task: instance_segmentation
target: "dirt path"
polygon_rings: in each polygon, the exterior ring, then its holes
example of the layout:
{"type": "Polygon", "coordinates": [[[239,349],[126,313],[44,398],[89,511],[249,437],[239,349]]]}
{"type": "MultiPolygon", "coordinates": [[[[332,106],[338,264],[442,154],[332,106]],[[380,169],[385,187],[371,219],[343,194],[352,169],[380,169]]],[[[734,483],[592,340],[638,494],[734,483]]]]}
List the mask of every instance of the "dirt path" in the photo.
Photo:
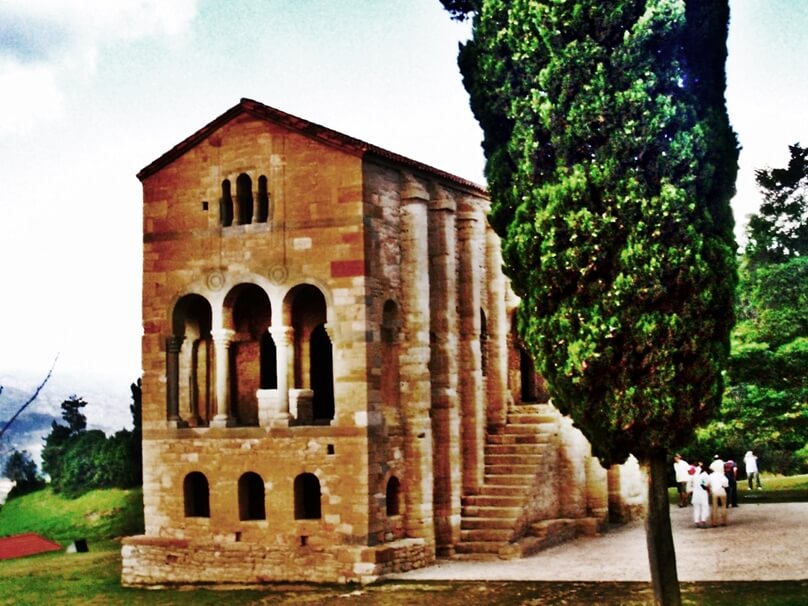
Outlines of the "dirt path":
{"type": "MultiPolygon", "coordinates": [[[[729,524],[725,527],[698,529],[692,524],[692,508],[671,508],[671,517],[680,581],[808,580],[808,503],[784,503],[780,504],[745,504],[729,511],[729,524]]],[[[442,561],[434,566],[397,575],[393,578],[412,580],[530,580],[571,581],[650,581],[643,523],[634,522],[624,526],[615,527],[597,537],[584,537],[524,559],[503,561],[442,561]]]]}

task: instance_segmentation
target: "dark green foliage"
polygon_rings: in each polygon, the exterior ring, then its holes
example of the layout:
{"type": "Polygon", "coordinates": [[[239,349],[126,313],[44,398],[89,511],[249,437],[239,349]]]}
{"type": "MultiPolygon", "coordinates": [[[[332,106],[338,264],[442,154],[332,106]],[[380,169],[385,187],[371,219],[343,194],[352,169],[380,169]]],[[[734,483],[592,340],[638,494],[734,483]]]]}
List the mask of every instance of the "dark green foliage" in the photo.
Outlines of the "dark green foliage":
{"type": "Polygon", "coordinates": [[[780,263],[794,257],[808,255],[808,150],[797,144],[789,147],[790,159],[787,168],[761,169],[756,171],[756,181],[763,197],[763,202],[758,213],[751,217],[747,229],[749,241],[745,252],[751,264],[768,263],[780,263]]]}
{"type": "Polygon", "coordinates": [[[759,457],[762,469],[782,473],[808,470],[808,316],[808,150],[790,145],[790,159],[787,168],[757,170],[757,180],[763,199],[759,212],[751,216],[747,228],[749,240],[745,250],[736,305],[739,322],[734,331],[729,371],[729,386],[718,417],[704,429],[698,431],[694,447],[703,452],[720,452],[737,457],[752,448],[759,457]]]}
{"type": "Polygon", "coordinates": [[[715,451],[738,457],[751,448],[760,458],[762,468],[773,472],[786,473],[808,470],[808,342],[808,257],[800,256],[778,263],[746,263],[742,267],[738,301],[740,322],[733,333],[733,345],[729,368],[729,386],[718,417],[705,428],[697,432],[697,440],[693,447],[704,451],[715,451]]]}
{"type": "Polygon", "coordinates": [[[74,395],[62,404],[62,414],[67,426],[53,422],[51,432],[46,438],[42,457],[44,471],[49,474],[54,492],[70,497],[76,497],[91,489],[113,487],[126,488],[140,485],[142,481],[141,442],[141,401],[140,380],[130,386],[133,400],[130,409],[133,415],[134,431],[121,430],[109,438],[100,430],[86,430],[86,419],[81,410],[87,403],[74,395]]]}
{"type": "Polygon", "coordinates": [[[603,464],[622,461],[631,452],[642,457],[688,443],[696,426],[708,420],[717,409],[723,389],[722,374],[728,355],[736,274],[733,223],[729,205],[737,166],[737,144],[728,122],[723,96],[728,12],[727,2],[649,0],[550,2],[483,0],[474,16],[474,38],[461,49],[460,63],[473,110],[483,129],[494,228],[502,237],[506,271],[522,301],[518,315],[520,331],[547,381],[554,403],[584,431],[603,464]]]}
{"type": "Polygon", "coordinates": [[[9,494],[7,498],[14,498],[32,492],[41,488],[46,484],[37,472],[36,464],[27,451],[20,451],[14,450],[7,459],[3,469],[2,475],[16,483],[9,494]]]}

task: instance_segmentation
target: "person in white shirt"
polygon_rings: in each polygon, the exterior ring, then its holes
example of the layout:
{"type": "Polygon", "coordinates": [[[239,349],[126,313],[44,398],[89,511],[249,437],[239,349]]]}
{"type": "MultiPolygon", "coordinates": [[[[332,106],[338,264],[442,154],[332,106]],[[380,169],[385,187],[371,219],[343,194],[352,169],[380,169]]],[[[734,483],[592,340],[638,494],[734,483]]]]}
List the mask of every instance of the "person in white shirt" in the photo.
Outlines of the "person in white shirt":
{"type": "Polygon", "coordinates": [[[695,525],[700,528],[706,528],[710,508],[707,490],[709,482],[709,475],[703,469],[703,465],[700,461],[693,469],[692,482],[693,487],[692,492],[693,517],[695,525]]]}
{"type": "Polygon", "coordinates": [[[690,483],[690,477],[689,472],[690,466],[678,453],[674,457],[674,462],[675,478],[677,485],[679,500],[678,506],[681,508],[687,506],[689,501],[689,492],[688,487],[690,483]]]}
{"type": "Polygon", "coordinates": [[[711,472],[719,471],[723,471],[724,466],[724,462],[717,453],[714,458],[709,467],[711,472]]]}
{"type": "Polygon", "coordinates": [[[709,476],[708,483],[711,500],[711,525],[714,527],[720,525],[725,527],[727,523],[726,490],[728,486],[728,481],[723,468],[723,460],[720,470],[711,469],[709,476]]]}
{"type": "Polygon", "coordinates": [[[757,488],[758,490],[762,490],[757,462],[757,457],[751,450],[746,452],[744,459],[745,468],[747,476],[749,490],[754,490],[753,486],[756,480],[757,488]]]}

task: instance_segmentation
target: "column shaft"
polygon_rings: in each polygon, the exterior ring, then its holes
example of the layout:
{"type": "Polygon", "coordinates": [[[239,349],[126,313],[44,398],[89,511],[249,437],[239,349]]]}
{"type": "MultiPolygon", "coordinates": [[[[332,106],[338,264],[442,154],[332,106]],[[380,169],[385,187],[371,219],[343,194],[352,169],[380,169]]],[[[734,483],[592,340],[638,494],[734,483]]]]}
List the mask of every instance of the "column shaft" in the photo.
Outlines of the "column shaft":
{"type": "Polygon", "coordinates": [[[215,361],[215,378],[216,414],[209,425],[216,427],[225,427],[233,423],[231,412],[230,393],[229,352],[230,344],[234,331],[226,329],[217,329],[210,332],[214,343],[215,361]]]}
{"type": "Polygon", "coordinates": [[[460,339],[460,389],[463,468],[462,476],[464,493],[475,494],[484,481],[484,437],[485,411],[482,397],[483,391],[480,338],[481,318],[480,242],[483,217],[480,211],[471,210],[458,214],[458,237],[459,259],[458,275],[460,339]]]}
{"type": "Polygon", "coordinates": [[[460,423],[458,389],[457,338],[458,330],[457,303],[457,281],[455,203],[444,191],[444,196],[438,199],[429,213],[429,237],[430,281],[435,287],[430,290],[431,326],[431,357],[430,361],[432,394],[433,462],[436,552],[442,556],[452,555],[460,537],[461,477],[460,423]]]}
{"type": "Polygon", "coordinates": [[[432,429],[429,415],[431,403],[429,364],[430,359],[429,316],[429,276],[427,204],[428,195],[416,182],[407,182],[403,188],[401,206],[401,281],[403,320],[403,338],[400,351],[401,398],[404,429],[404,446],[406,461],[407,479],[405,528],[408,536],[434,540],[432,469],[432,429]]]}

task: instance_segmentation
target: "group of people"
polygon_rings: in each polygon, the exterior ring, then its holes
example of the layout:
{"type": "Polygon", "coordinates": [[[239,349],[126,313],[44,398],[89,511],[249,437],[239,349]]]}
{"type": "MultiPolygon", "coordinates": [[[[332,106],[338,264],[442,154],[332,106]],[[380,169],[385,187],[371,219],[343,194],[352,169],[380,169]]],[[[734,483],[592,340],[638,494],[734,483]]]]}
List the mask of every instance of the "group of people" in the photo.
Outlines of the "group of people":
{"type": "MultiPolygon", "coordinates": [[[[678,453],[674,458],[674,467],[679,499],[678,506],[682,508],[692,504],[693,508],[693,517],[696,527],[707,528],[708,517],[712,526],[725,526],[727,522],[727,508],[738,506],[737,484],[738,468],[733,460],[724,461],[717,453],[708,467],[700,461],[693,465],[689,464],[678,453]]],[[[758,490],[762,489],[756,457],[751,449],[743,457],[750,491],[754,489],[752,484],[756,483],[758,490]]]]}

